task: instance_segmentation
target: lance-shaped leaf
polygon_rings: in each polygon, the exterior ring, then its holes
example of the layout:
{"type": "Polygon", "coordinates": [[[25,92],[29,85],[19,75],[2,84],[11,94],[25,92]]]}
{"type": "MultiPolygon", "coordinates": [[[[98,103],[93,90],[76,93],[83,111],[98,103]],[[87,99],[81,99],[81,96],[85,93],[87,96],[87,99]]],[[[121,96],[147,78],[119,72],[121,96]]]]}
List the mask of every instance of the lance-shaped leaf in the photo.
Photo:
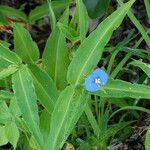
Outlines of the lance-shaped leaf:
{"type": "Polygon", "coordinates": [[[33,65],[29,65],[30,70],[34,80],[34,84],[37,96],[41,103],[46,109],[49,113],[51,113],[53,109],[55,103],[58,97],[58,93],[55,85],[53,81],[47,73],[42,70],[37,66],[32,64],[33,65]]]}
{"type": "Polygon", "coordinates": [[[107,84],[104,86],[102,86],[98,92],[94,93],[96,95],[104,97],[113,97],[120,98],[124,97],[137,98],[141,98],[150,99],[150,86],[137,84],[132,84],[132,83],[120,80],[109,80],[107,84]]]}
{"type": "Polygon", "coordinates": [[[0,13],[4,14],[3,15],[3,16],[12,17],[16,17],[24,21],[27,21],[27,16],[26,16],[24,12],[23,14],[23,11],[18,10],[20,9],[15,9],[11,7],[2,5],[0,7],[0,13]]]}
{"type": "Polygon", "coordinates": [[[51,117],[51,121],[50,130],[49,136],[47,142],[48,147],[52,150],[55,150],[61,148],[63,145],[68,136],[77,122],[83,111],[86,105],[87,98],[86,96],[86,92],[84,92],[81,89],[76,90],[74,86],[69,86],[61,93],[58,99],[51,117]],[[82,91],[83,93],[82,95],[82,91]]]}
{"type": "Polygon", "coordinates": [[[82,0],[77,0],[77,8],[76,8],[78,12],[79,18],[78,16],[79,20],[79,30],[81,41],[83,41],[85,39],[87,31],[88,31],[88,16],[86,8],[84,5],[82,0]]]}
{"type": "MultiPolygon", "coordinates": [[[[69,57],[67,45],[65,41],[65,37],[62,32],[61,32],[57,26],[56,26],[49,37],[47,42],[46,45],[43,55],[43,61],[46,67],[48,73],[54,81],[56,84],[58,89],[61,90],[67,85],[66,77],[68,65],[69,63],[69,57]]],[[[68,8],[64,13],[60,20],[62,23],[66,24],[68,20],[68,8]]]]}
{"type": "Polygon", "coordinates": [[[67,77],[69,83],[72,83],[76,85],[83,81],[84,78],[89,74],[90,74],[97,64],[101,56],[105,46],[109,40],[114,30],[119,26],[126,14],[130,8],[134,1],[135,0],[130,0],[129,2],[125,4],[113,13],[100,24],[95,31],[90,34],[81,44],[76,52],[74,57],[69,67],[67,77]]]}
{"type": "Polygon", "coordinates": [[[147,64],[139,60],[134,60],[136,61],[133,61],[129,64],[136,66],[140,68],[146,73],[149,78],[150,78],[150,64],[147,64]]]}
{"type": "Polygon", "coordinates": [[[11,65],[10,65],[6,68],[1,71],[0,72],[0,80],[1,80],[11,75],[17,71],[18,70],[18,66],[13,64],[11,65]]]}
{"type": "Polygon", "coordinates": [[[0,58],[1,58],[6,61],[10,63],[21,64],[22,62],[22,61],[18,56],[18,55],[13,52],[9,50],[10,49],[2,44],[0,44],[0,58]]]}
{"type": "Polygon", "coordinates": [[[14,38],[14,44],[16,52],[22,59],[23,61],[28,62],[32,62],[37,61],[37,60],[39,57],[39,51],[37,45],[32,39],[30,33],[24,28],[20,25],[16,23],[13,24],[14,38]]]}
{"type": "Polygon", "coordinates": [[[37,102],[37,98],[36,96],[34,87],[33,82],[32,76],[31,76],[27,67],[22,65],[20,69],[12,76],[13,88],[14,94],[21,112],[24,120],[29,128],[31,133],[32,133],[36,140],[43,149],[44,149],[43,142],[43,138],[40,131],[39,126],[39,119],[37,102]]]}
{"type": "MultiPolygon", "coordinates": [[[[35,21],[40,19],[44,17],[49,15],[49,10],[48,5],[46,2],[41,5],[36,7],[35,9],[31,10],[31,11],[29,15],[29,21],[32,23],[36,22],[35,21]]],[[[58,1],[52,1],[52,7],[56,15],[60,14],[64,8],[65,9],[67,7],[70,0],[66,0],[64,1],[56,0],[58,1]]]]}

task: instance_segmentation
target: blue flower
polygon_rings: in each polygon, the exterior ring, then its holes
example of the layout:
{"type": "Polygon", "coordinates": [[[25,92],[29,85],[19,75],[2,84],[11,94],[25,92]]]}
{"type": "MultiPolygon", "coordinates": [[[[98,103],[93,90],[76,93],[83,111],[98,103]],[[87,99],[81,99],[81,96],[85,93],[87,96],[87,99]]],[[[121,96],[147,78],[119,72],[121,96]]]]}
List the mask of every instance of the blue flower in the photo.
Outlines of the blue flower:
{"type": "Polygon", "coordinates": [[[104,70],[97,68],[99,69],[94,70],[94,72],[88,76],[85,80],[85,87],[87,91],[91,92],[95,92],[99,90],[101,86],[106,84],[108,79],[108,76],[104,70]]]}

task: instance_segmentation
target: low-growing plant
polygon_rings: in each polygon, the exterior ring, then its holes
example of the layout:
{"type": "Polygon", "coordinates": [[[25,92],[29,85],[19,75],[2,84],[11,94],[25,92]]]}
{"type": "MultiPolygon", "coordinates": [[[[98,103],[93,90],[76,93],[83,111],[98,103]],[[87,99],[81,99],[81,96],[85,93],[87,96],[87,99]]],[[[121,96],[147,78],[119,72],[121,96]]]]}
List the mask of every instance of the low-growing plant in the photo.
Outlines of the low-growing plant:
{"type": "MultiPolygon", "coordinates": [[[[97,26],[97,28],[87,36],[88,28],[88,12],[82,0],[76,0],[76,7],[73,16],[69,20],[69,1],[61,2],[57,5],[57,1],[48,1],[32,10],[28,17],[22,12],[11,8],[6,9],[6,6],[0,6],[0,14],[2,13],[4,18],[9,9],[13,16],[17,17],[23,20],[25,27],[19,23],[12,23],[14,40],[14,49],[10,50],[10,44],[5,41],[0,41],[0,109],[0,146],[10,143],[14,149],[34,150],[58,150],[62,148],[67,149],[67,147],[74,149],[73,145],[74,137],[78,139],[77,150],[99,149],[102,150],[108,149],[108,143],[119,131],[136,122],[138,115],[137,111],[142,111],[150,114],[150,110],[137,105],[141,99],[150,99],[150,87],[148,84],[148,79],[150,76],[150,65],[140,59],[149,59],[149,51],[139,49],[138,47],[143,39],[150,49],[150,37],[136,18],[130,9],[134,2],[134,0],[124,3],[120,0],[118,0],[120,6],[97,26]],[[37,44],[33,40],[28,30],[24,28],[29,24],[33,23],[46,15],[50,16],[51,32],[41,57],[37,44]],[[135,45],[128,47],[128,43],[134,38],[135,34],[132,32],[114,47],[110,46],[106,46],[115,30],[119,27],[127,14],[142,35],[135,45]],[[138,67],[143,70],[144,77],[141,81],[141,84],[133,83],[121,80],[120,78],[124,70],[131,71],[133,67],[138,67]],[[111,119],[117,114],[129,109],[115,125],[110,125],[111,119]],[[79,138],[81,130],[77,125],[83,122],[84,127],[87,139],[83,141],[79,138]],[[126,55],[117,65],[115,59],[120,51],[124,51],[126,55]],[[134,110],[133,118],[128,121],[123,119],[134,110]],[[59,8],[64,9],[63,13],[60,17],[56,17],[56,13],[59,8]],[[100,59],[105,59],[105,63],[101,68],[97,66],[100,59]],[[135,56],[139,59],[127,62],[131,56],[135,56]],[[107,53],[108,57],[102,57],[103,53],[107,53]],[[92,128],[92,132],[88,129],[89,123],[92,128]],[[112,107],[113,104],[117,106],[117,110],[112,107]],[[126,63],[128,63],[127,68],[123,68],[126,63]],[[71,140],[72,144],[68,144],[71,140]]],[[[145,145],[146,149],[150,150],[150,136],[148,129],[145,145]]],[[[149,5],[148,1],[145,0],[146,9],[149,5]]],[[[100,12],[96,14],[100,16],[104,14],[100,12]]],[[[3,19],[3,24],[6,22],[3,19]]]]}

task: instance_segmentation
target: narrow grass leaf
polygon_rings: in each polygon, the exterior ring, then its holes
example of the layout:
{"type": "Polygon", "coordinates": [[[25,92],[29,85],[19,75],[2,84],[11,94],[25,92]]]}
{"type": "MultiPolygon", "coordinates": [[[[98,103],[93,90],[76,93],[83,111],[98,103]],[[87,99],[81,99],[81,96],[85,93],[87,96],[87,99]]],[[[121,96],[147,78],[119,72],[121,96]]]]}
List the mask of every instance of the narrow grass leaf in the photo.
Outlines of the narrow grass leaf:
{"type": "Polygon", "coordinates": [[[134,60],[136,61],[133,61],[130,63],[129,64],[136,66],[140,68],[146,73],[149,78],[150,78],[150,64],[145,63],[139,60],[134,60]]]}
{"type": "Polygon", "coordinates": [[[88,30],[88,14],[85,6],[84,5],[83,1],[81,0],[77,0],[77,7],[76,5],[77,8],[76,9],[78,10],[79,20],[79,30],[81,41],[82,41],[86,38],[86,34],[88,30]]]}
{"type": "Polygon", "coordinates": [[[56,19],[53,9],[51,0],[47,0],[49,11],[50,22],[52,30],[55,28],[56,24],[56,19]]]}
{"type": "Polygon", "coordinates": [[[145,149],[148,150],[150,149],[150,127],[147,131],[146,136],[145,145],[145,149]]]}
{"type": "MultiPolygon", "coordinates": [[[[145,30],[141,24],[132,12],[133,11],[129,11],[127,14],[130,19],[139,31],[140,32],[142,36],[149,48],[150,48],[150,39],[149,34],[148,36],[145,30]]],[[[123,4],[122,0],[117,0],[120,5],[122,6],[123,4]]]]}

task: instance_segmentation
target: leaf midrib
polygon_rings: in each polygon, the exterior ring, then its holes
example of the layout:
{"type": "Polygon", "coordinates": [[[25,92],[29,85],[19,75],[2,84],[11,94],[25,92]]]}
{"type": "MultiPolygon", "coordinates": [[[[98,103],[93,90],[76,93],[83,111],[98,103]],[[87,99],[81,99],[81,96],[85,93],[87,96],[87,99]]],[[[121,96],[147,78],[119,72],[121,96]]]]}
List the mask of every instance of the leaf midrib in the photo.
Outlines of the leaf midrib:
{"type": "Polygon", "coordinates": [[[110,27],[109,25],[108,27],[104,33],[100,38],[98,41],[98,42],[89,55],[89,56],[86,60],[80,72],[79,73],[79,74],[76,80],[75,85],[78,85],[78,83],[82,74],[82,73],[84,69],[88,63],[88,62],[90,59],[93,53],[102,39],[103,39],[108,32],[110,28],[111,29],[112,28],[114,24],[123,13],[124,15],[124,12],[121,13],[120,14],[119,12],[118,17],[117,17],[113,20],[114,21],[110,23],[110,27]]]}
{"type": "MultiPolygon", "coordinates": [[[[57,128],[57,133],[60,133],[61,129],[63,125],[63,123],[65,120],[66,116],[68,112],[71,101],[74,94],[74,88],[72,92],[72,93],[69,99],[67,105],[68,103],[67,108],[63,116],[62,120],[58,129],[57,128]]],[[[58,137],[59,134],[56,134],[55,138],[51,141],[53,141],[53,146],[55,146],[51,148],[56,148],[55,147],[58,137]]],[[[50,137],[51,137],[51,136],[50,135],[50,137]]],[[[54,150],[55,149],[53,149],[53,150],[54,150]]]]}

